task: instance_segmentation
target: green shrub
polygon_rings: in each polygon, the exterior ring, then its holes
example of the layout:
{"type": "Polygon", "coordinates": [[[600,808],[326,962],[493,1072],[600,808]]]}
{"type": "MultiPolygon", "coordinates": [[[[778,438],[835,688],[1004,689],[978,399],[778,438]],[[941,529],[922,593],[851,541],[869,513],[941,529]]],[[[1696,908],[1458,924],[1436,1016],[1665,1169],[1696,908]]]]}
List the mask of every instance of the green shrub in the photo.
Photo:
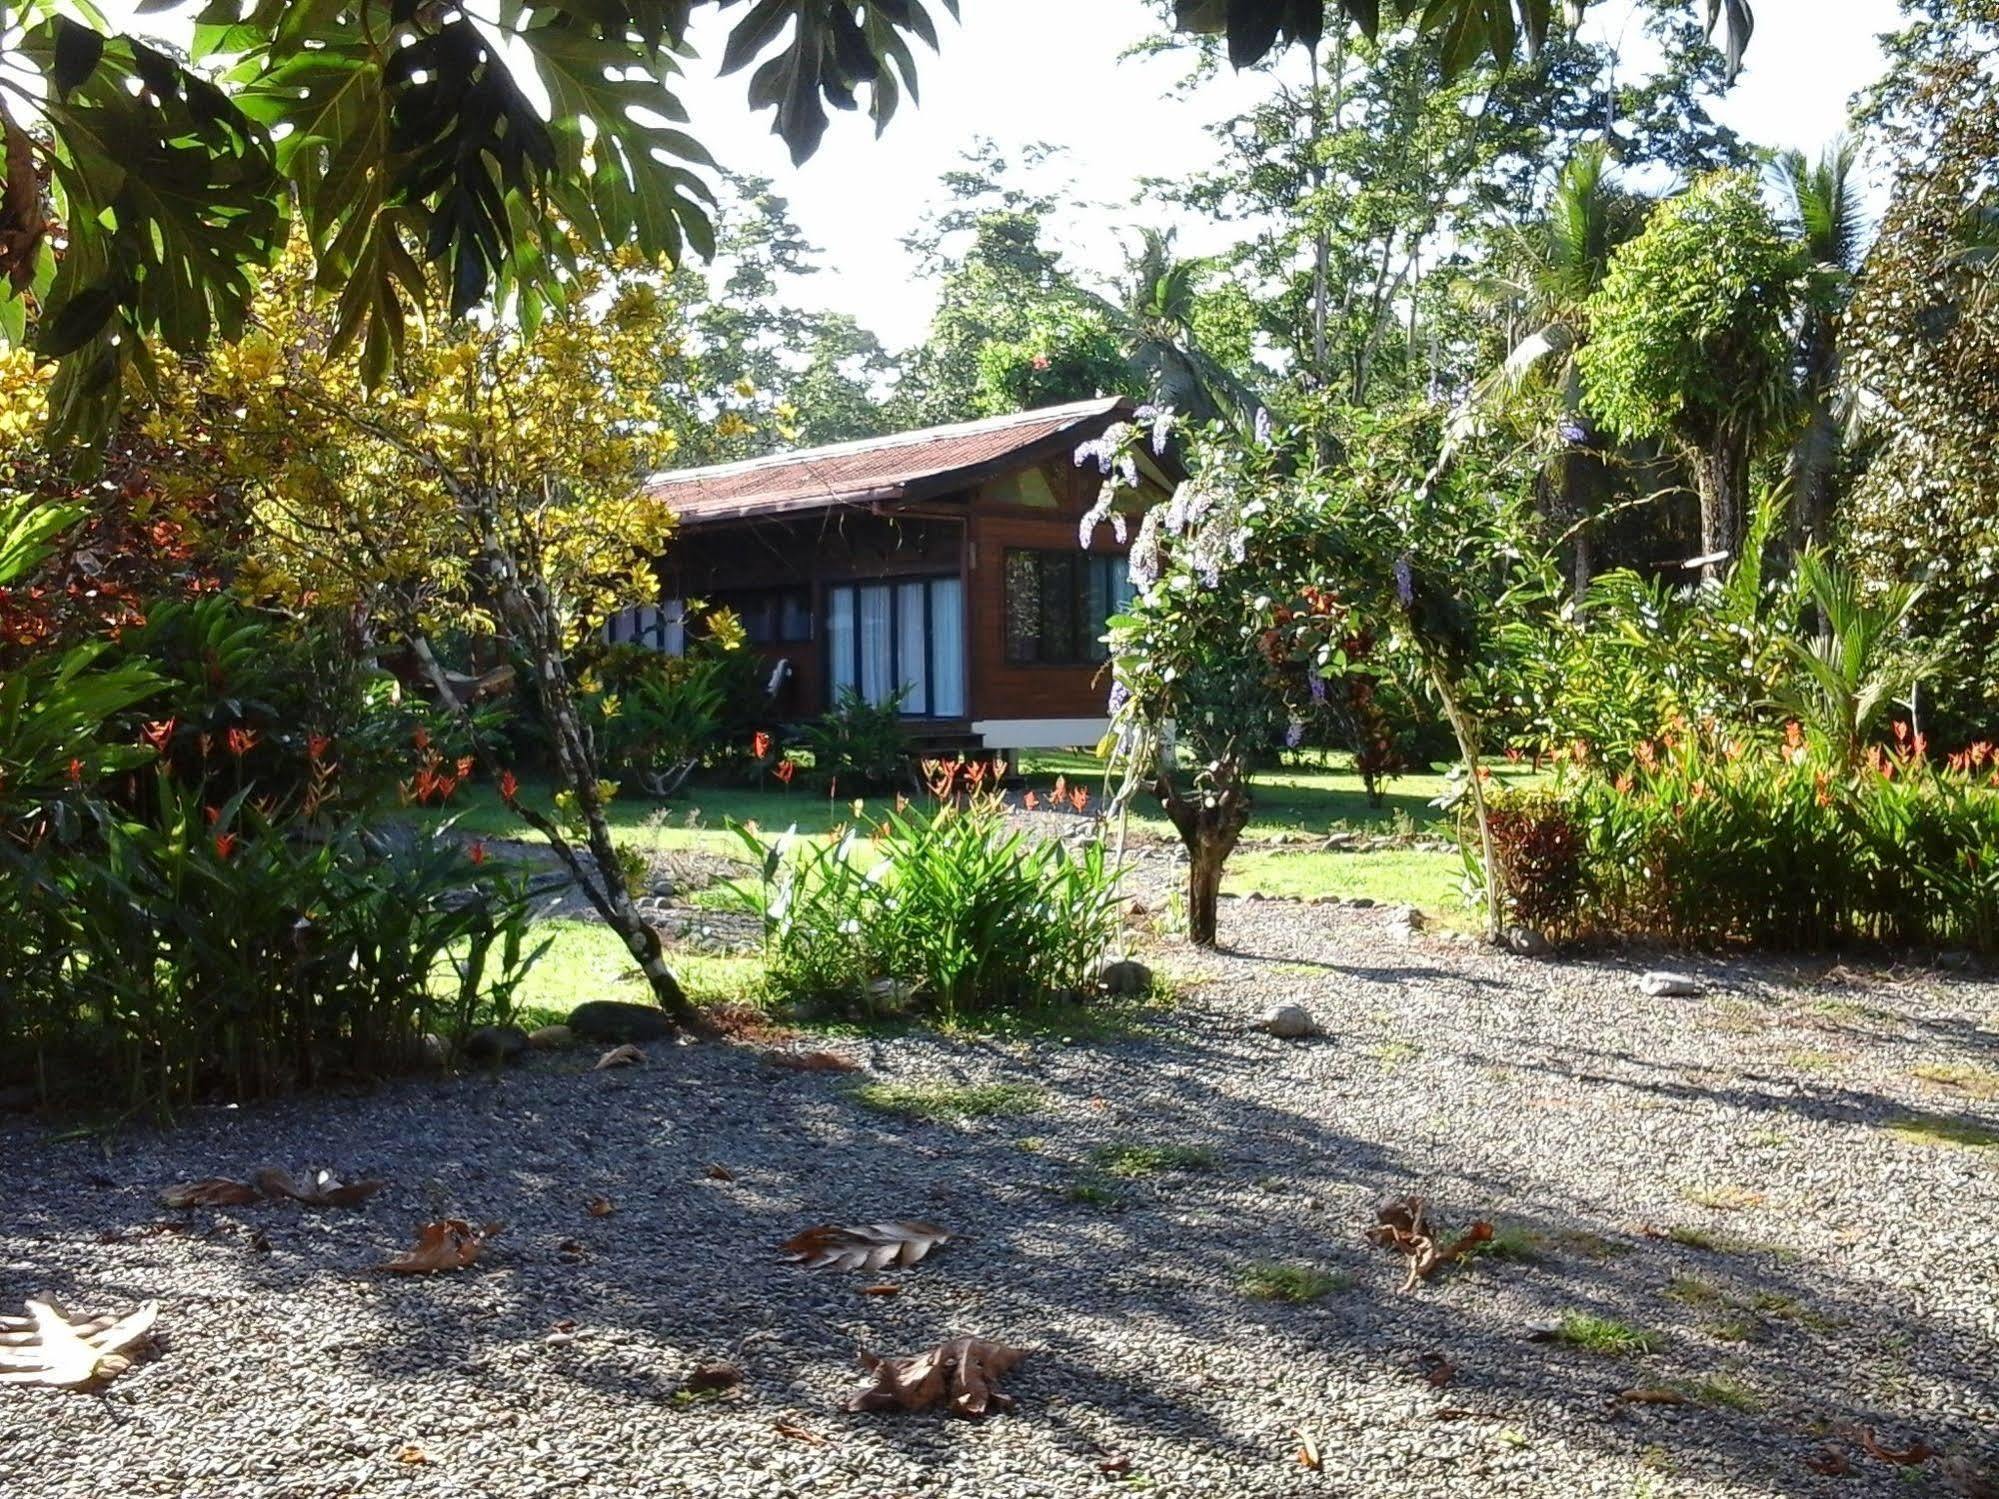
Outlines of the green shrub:
{"type": "Polygon", "coordinates": [[[768,846],[754,828],[737,827],[760,873],[732,888],[732,899],[761,917],[770,972],[779,991],[795,998],[865,1000],[878,980],[895,1004],[935,1010],[949,1017],[968,1009],[1022,1005],[1090,984],[1119,927],[1115,875],[1097,842],[1073,854],[1056,841],[1032,841],[1006,829],[998,800],[980,797],[964,807],[941,805],[928,812],[899,811],[826,840],[785,837],[768,846]]]}
{"type": "MultiPolygon", "coordinates": [[[[1558,841],[1547,829],[1565,823],[1581,835],[1579,923],[1601,931],[1696,946],[1747,944],[1784,949],[1812,949],[1860,942],[1949,945],[1988,954],[1999,952],[1999,791],[1991,782],[1992,751],[1976,748],[1940,769],[1911,742],[1892,754],[1875,749],[1848,775],[1826,767],[1799,742],[1766,750],[1708,744],[1695,735],[1660,752],[1644,746],[1634,771],[1613,777],[1583,775],[1520,815],[1533,826],[1520,835],[1540,847],[1558,841]]],[[[1525,862],[1513,867],[1515,901],[1560,906],[1575,882],[1575,872],[1559,860],[1549,871],[1525,862]]]]}
{"type": "Polygon", "coordinates": [[[909,780],[909,741],[901,719],[902,694],[898,693],[880,704],[870,704],[850,687],[842,689],[831,711],[805,727],[801,735],[819,774],[852,791],[883,789],[909,780]]]}

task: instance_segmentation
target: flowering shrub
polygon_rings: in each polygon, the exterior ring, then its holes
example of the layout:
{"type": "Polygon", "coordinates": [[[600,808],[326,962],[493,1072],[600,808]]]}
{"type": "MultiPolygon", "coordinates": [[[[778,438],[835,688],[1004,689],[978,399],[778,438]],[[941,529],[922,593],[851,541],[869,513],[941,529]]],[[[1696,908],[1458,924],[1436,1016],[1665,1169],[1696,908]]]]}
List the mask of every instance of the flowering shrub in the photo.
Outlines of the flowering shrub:
{"type": "Polygon", "coordinates": [[[898,1003],[953,1016],[966,1010],[1021,1005],[1090,984],[1118,931],[1117,879],[1098,843],[1072,854],[1056,841],[1035,841],[1007,828],[998,798],[980,795],[963,805],[943,803],[924,813],[904,807],[870,823],[860,818],[827,840],[782,837],[767,845],[754,826],[736,828],[759,871],[732,889],[737,902],[762,918],[772,983],[784,996],[807,1000],[867,1001],[871,984],[888,979],[898,1003]]]}
{"type": "Polygon", "coordinates": [[[1991,746],[1973,746],[1939,768],[1904,727],[1893,750],[1874,748],[1851,773],[1842,773],[1799,741],[1763,750],[1692,734],[1667,747],[1642,746],[1636,765],[1619,775],[1583,774],[1556,794],[1512,805],[1514,846],[1545,849],[1579,837],[1580,890],[1567,863],[1527,860],[1510,867],[1514,895],[1562,927],[1559,912],[1572,907],[1576,926],[1700,947],[1741,943],[1785,949],[1833,947],[1859,942],[1949,946],[1999,954],[1999,769],[1991,746]]]}

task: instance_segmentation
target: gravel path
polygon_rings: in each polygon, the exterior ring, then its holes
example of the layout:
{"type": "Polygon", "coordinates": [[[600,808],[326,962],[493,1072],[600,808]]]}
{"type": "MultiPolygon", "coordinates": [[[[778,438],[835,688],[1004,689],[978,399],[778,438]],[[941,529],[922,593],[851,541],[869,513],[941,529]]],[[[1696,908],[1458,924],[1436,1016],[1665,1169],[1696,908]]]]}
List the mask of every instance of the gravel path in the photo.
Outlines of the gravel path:
{"type": "Polygon", "coordinates": [[[97,1396],[0,1389],[0,1495],[13,1496],[653,1495],[1018,1497],[1149,1491],[1177,1495],[1840,1494],[1977,1493],[1975,1470],[1999,1471],[1999,1148],[1922,1143],[1887,1127],[1910,1118],[1999,1131],[1999,1102],[1917,1078],[1917,1067],[1999,1065],[1999,985],[1933,973],[1756,964],[1695,965],[1710,987],[1701,999],[1642,998],[1636,957],[1532,963],[1432,937],[1393,939],[1383,913],[1262,901],[1228,905],[1224,955],[1152,954],[1195,987],[1139,1033],[997,1041],[924,1036],[834,1041],[868,1066],[866,1077],[782,1071],[742,1046],[658,1047],[645,1067],[595,1074],[588,1055],[547,1056],[511,1072],[195,1116],[174,1131],[59,1141],[24,1125],[0,1133],[0,1305],[46,1290],[93,1311],[159,1297],[162,1350],[97,1396]],[[1006,1382],[1021,1409],[985,1422],[838,1413],[859,1349],[905,1354],[964,1331],[1039,1348],[1006,1382]],[[772,1248],[803,1225],[929,1217],[968,1236],[901,1272],[893,1299],[859,1294],[874,1277],[800,1272],[772,1248]],[[1415,1190],[1453,1226],[1489,1216],[1530,1259],[1484,1259],[1401,1294],[1402,1262],[1360,1237],[1382,1197],[1415,1190]],[[153,1198],[164,1183],[270,1165],[388,1176],[391,1187],[358,1211],[279,1205],[169,1214],[153,1198]],[[857,1081],[1040,1089],[1035,1112],[949,1123],[872,1112],[848,1094],[857,1081]],[[412,1280],[370,1273],[425,1217],[506,1220],[488,1261],[463,1274],[412,1280]],[[1529,1323],[1588,1312],[1659,1335],[1658,1351],[1624,1358],[1526,1339],[1529,1323]],[[1129,1180],[1105,1174],[1092,1153],[1130,1143],[1211,1150],[1213,1165],[1129,1180]],[[1238,1281],[1264,1261],[1320,1269],[1341,1284],[1303,1306],[1250,1299],[1238,1281]],[[1276,1000],[1307,1004],[1329,1034],[1288,1044],[1247,1029],[1276,1000]],[[740,1366],[745,1385],[720,1400],[675,1398],[687,1373],[717,1359],[740,1366]],[[1896,1448],[1921,1440],[1945,1455],[1904,1473],[1845,1435],[1863,1425],[1896,1448]],[[1679,1382],[1705,1404],[1622,1404],[1616,1393],[1679,1382]],[[1831,1440],[1851,1472],[1824,1477],[1808,1464],[1831,1440]],[[1421,1377],[1432,1351],[1457,1367],[1442,1389],[1421,1377]],[[1300,1429],[1324,1468],[1299,1465],[1300,1429]]]}

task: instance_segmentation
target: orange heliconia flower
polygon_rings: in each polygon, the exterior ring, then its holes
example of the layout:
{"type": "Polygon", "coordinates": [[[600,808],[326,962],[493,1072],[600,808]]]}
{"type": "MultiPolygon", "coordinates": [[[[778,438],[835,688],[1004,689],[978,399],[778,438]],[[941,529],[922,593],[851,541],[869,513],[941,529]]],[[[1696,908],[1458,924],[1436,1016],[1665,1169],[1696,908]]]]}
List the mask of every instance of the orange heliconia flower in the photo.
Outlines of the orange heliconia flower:
{"type": "Polygon", "coordinates": [[[788,759],[781,759],[773,769],[773,773],[781,783],[788,785],[792,780],[797,768],[795,762],[788,759]]]}
{"type": "Polygon", "coordinates": [[[231,857],[240,840],[235,832],[224,832],[214,836],[213,843],[217,857],[225,861],[231,857]]]}
{"type": "Polygon", "coordinates": [[[753,734],[751,745],[754,759],[761,761],[769,756],[773,745],[772,737],[768,732],[759,730],[753,734]]]}
{"type": "Polygon", "coordinates": [[[499,790],[504,801],[510,804],[515,801],[519,787],[518,779],[511,770],[502,772],[499,782],[499,790]]]}
{"type": "Polygon", "coordinates": [[[472,863],[476,866],[483,865],[488,856],[487,849],[483,841],[475,841],[468,847],[468,855],[472,863]]]}

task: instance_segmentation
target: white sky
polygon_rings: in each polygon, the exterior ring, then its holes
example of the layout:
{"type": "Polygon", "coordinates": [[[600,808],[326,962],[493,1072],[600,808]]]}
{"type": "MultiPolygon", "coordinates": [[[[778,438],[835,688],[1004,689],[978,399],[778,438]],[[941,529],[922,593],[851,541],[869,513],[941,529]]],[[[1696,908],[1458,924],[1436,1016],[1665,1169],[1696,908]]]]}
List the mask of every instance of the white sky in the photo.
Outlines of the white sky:
{"type": "MultiPolygon", "coordinates": [[[[1043,140],[1066,148],[1061,169],[1074,191],[1093,203],[1125,204],[1138,178],[1187,176],[1213,159],[1212,143],[1202,127],[1249,103],[1263,79],[1223,77],[1186,100],[1162,97],[1184,70],[1174,57],[1118,61],[1120,52],[1156,24],[1143,0],[962,0],[963,24],[941,28],[942,56],[921,55],[922,104],[899,113],[878,142],[865,115],[838,114],[819,154],[797,171],[761,116],[747,114],[743,75],[714,81],[711,62],[690,62],[687,95],[696,133],[729,168],[772,178],[809,239],[824,248],[826,272],[797,290],[801,301],[851,313],[895,347],[921,339],[932,309],[931,289],[916,283],[900,243],[936,191],[936,181],[976,136],[989,135],[1005,147],[1043,140]]],[[[1895,0],[1756,0],[1757,28],[1742,79],[1714,114],[1757,144],[1802,148],[1812,155],[1845,124],[1849,97],[1883,71],[1876,36],[1897,24],[1895,0]]],[[[1079,264],[1103,275],[1121,266],[1112,225],[1171,222],[1163,209],[1141,206],[1065,228],[1061,242],[1079,264]]],[[[1631,0],[1599,0],[1587,24],[1592,39],[1629,40],[1627,58],[1642,66],[1631,0]]],[[[1196,226],[1183,226],[1179,248],[1192,254],[1220,248],[1196,226]]],[[[719,57],[718,27],[696,37],[710,57],[719,57]]]]}

